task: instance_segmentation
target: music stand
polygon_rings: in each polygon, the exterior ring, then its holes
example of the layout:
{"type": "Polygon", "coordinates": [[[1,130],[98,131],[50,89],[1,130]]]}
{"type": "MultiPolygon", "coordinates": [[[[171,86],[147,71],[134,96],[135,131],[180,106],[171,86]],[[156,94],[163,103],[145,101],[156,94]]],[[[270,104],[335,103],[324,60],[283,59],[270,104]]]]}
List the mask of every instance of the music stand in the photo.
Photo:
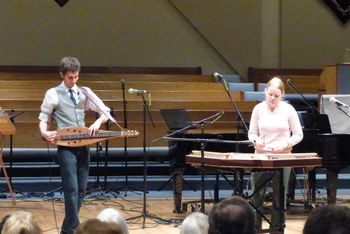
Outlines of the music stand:
{"type": "Polygon", "coordinates": [[[169,131],[173,131],[181,129],[191,124],[191,122],[187,112],[186,109],[160,109],[160,112],[169,130],[169,131]]]}
{"type": "Polygon", "coordinates": [[[14,125],[13,124],[10,120],[8,116],[5,112],[0,112],[0,133],[1,141],[0,160],[0,173],[2,168],[8,187],[10,194],[11,192],[12,199],[14,206],[16,203],[15,196],[13,192],[12,188],[6,169],[4,165],[3,158],[3,150],[4,136],[7,135],[11,135],[15,134],[16,130],[14,125]]]}
{"type": "MultiPolygon", "coordinates": [[[[206,144],[206,143],[210,142],[221,143],[238,143],[238,141],[232,142],[234,141],[229,141],[217,139],[204,139],[202,138],[196,139],[180,138],[170,137],[178,133],[181,133],[187,130],[187,129],[199,127],[201,130],[201,134],[204,135],[204,127],[206,124],[210,124],[216,122],[224,113],[225,112],[221,111],[200,121],[196,121],[188,125],[181,129],[175,131],[171,133],[152,141],[153,142],[159,141],[159,140],[163,139],[167,140],[184,141],[199,142],[200,144],[201,160],[200,170],[201,178],[201,206],[200,211],[204,213],[205,211],[204,203],[205,201],[205,193],[204,189],[205,185],[204,159],[204,151],[206,144]]],[[[250,142],[244,141],[244,142],[245,143],[252,143],[249,141],[250,142]]]]}

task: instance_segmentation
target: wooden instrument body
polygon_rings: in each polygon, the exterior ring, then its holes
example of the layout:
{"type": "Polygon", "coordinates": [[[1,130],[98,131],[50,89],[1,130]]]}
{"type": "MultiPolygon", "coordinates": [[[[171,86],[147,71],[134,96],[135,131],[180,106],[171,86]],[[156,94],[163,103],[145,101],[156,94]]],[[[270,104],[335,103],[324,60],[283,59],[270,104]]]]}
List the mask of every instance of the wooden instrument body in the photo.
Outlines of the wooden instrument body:
{"type": "MultiPolygon", "coordinates": [[[[261,154],[239,153],[223,153],[209,152],[205,151],[204,154],[204,166],[208,167],[223,168],[274,168],[297,167],[317,167],[322,166],[322,158],[318,157],[316,153],[300,153],[278,154],[261,154]]],[[[186,156],[186,163],[196,166],[201,165],[201,157],[200,153],[196,152],[186,156]]]]}
{"type": "Polygon", "coordinates": [[[11,135],[15,134],[16,130],[15,126],[14,126],[7,113],[5,112],[0,108],[0,134],[3,135],[11,135]]]}
{"type": "Polygon", "coordinates": [[[69,128],[62,129],[57,131],[55,140],[52,143],[57,145],[71,147],[78,147],[85,146],[96,143],[102,141],[111,139],[119,137],[135,137],[139,135],[139,132],[135,130],[110,131],[104,130],[99,130],[94,136],[90,136],[88,128],[73,127],[69,128]]]}

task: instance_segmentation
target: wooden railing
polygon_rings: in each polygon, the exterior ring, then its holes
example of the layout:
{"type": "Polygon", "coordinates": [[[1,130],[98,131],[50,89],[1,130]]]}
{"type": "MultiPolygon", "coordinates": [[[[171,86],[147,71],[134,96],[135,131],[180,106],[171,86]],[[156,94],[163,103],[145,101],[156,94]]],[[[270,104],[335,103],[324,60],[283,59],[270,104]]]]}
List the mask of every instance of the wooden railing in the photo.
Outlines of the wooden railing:
{"type": "Polygon", "coordinates": [[[286,87],[286,93],[295,93],[295,91],[290,88],[287,84],[287,80],[290,80],[295,87],[302,93],[313,93],[322,94],[326,93],[326,86],[321,82],[320,75],[323,69],[297,69],[267,68],[254,68],[250,67],[248,71],[248,81],[256,83],[265,83],[269,81],[272,77],[277,76],[281,78],[284,82],[286,87]]]}

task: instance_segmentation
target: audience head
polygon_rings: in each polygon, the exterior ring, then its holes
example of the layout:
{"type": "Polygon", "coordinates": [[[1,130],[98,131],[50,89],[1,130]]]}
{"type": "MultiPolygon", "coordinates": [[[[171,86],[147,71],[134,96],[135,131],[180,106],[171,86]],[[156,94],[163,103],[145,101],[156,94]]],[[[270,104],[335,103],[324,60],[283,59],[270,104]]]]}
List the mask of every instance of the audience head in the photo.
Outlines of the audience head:
{"type": "Polygon", "coordinates": [[[238,196],[234,196],[223,200],[216,204],[214,206],[209,213],[209,228],[208,233],[211,234],[256,234],[255,225],[255,218],[253,210],[249,204],[246,200],[238,196]]]}
{"type": "Polygon", "coordinates": [[[26,211],[18,211],[10,215],[4,224],[2,229],[1,234],[39,234],[43,233],[41,229],[37,223],[34,219],[31,213],[26,211]]]}
{"type": "Polygon", "coordinates": [[[103,222],[109,222],[116,223],[121,229],[123,234],[129,234],[128,225],[122,213],[119,211],[115,209],[111,208],[107,208],[103,210],[97,215],[97,219],[103,222]]]}
{"type": "Polygon", "coordinates": [[[318,233],[327,234],[344,234],[349,233],[350,227],[350,208],[344,206],[332,205],[325,205],[327,206],[318,207],[312,211],[308,217],[304,226],[303,234],[320,234],[318,233]]]}
{"type": "Polygon", "coordinates": [[[180,231],[180,234],[207,234],[208,232],[208,225],[209,227],[208,220],[208,216],[205,214],[198,212],[193,212],[183,220],[180,231]]]}
{"type": "Polygon", "coordinates": [[[10,216],[11,215],[7,215],[3,217],[0,222],[0,234],[3,228],[4,224],[10,216]]]}
{"type": "Polygon", "coordinates": [[[78,226],[75,231],[75,234],[123,234],[123,232],[121,228],[115,223],[109,222],[103,222],[95,218],[94,219],[90,219],[78,225],[78,226]]]}

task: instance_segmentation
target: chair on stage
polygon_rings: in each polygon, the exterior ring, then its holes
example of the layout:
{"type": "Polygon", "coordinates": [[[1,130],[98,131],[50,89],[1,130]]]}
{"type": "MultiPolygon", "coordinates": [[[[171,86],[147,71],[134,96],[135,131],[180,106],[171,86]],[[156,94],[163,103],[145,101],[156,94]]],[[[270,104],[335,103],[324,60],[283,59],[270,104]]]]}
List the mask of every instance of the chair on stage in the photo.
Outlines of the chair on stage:
{"type": "Polygon", "coordinates": [[[217,82],[223,82],[224,80],[228,83],[236,83],[240,82],[240,76],[236,74],[223,74],[222,76],[217,78],[217,82]]]}
{"type": "Polygon", "coordinates": [[[241,91],[241,100],[248,101],[263,101],[265,98],[265,93],[262,91],[241,91]]]}
{"type": "Polygon", "coordinates": [[[231,82],[229,83],[228,84],[228,88],[230,92],[241,91],[253,91],[255,90],[254,83],[240,82],[237,83],[231,82]]]}
{"type": "Polygon", "coordinates": [[[16,130],[14,125],[13,124],[10,120],[7,114],[1,110],[0,111],[0,133],[1,141],[0,160],[0,174],[2,169],[8,186],[9,192],[11,193],[12,199],[14,206],[16,203],[15,198],[9,178],[3,161],[3,145],[5,140],[5,136],[7,135],[11,135],[15,134],[16,130]]]}
{"type": "Polygon", "coordinates": [[[257,83],[256,86],[257,90],[255,91],[264,92],[267,85],[267,83],[257,83]]]}

